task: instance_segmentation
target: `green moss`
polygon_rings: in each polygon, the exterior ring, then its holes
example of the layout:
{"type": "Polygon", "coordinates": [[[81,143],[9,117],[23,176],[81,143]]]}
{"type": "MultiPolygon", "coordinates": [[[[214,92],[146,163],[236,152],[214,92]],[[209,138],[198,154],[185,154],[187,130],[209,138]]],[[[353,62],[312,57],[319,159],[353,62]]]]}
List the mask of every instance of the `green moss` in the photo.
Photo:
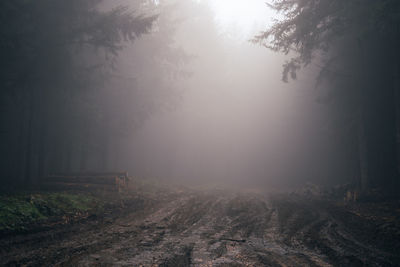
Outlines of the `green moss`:
{"type": "Polygon", "coordinates": [[[6,195],[0,196],[0,231],[15,231],[24,230],[35,224],[46,221],[51,218],[55,218],[66,215],[66,216],[98,211],[103,208],[103,203],[98,199],[90,195],[74,193],[20,193],[22,194],[6,195]]]}

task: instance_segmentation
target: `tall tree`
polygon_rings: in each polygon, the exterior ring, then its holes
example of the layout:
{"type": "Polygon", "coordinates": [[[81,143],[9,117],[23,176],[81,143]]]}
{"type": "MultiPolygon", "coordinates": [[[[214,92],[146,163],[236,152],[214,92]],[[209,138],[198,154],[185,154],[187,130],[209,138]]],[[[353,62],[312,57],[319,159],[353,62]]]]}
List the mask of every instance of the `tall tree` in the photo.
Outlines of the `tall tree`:
{"type": "Polygon", "coordinates": [[[53,152],[53,166],[70,165],[70,151],[75,147],[69,143],[73,140],[79,120],[73,116],[75,100],[83,95],[79,92],[90,89],[98,83],[97,79],[105,74],[126,42],[132,42],[150,30],[157,16],[148,16],[136,15],[126,7],[119,6],[105,11],[100,8],[101,0],[83,0],[61,1],[41,0],[37,1],[15,0],[0,2],[0,55],[1,59],[0,66],[1,100],[5,102],[3,124],[8,126],[2,143],[2,161],[11,162],[10,157],[16,164],[5,164],[1,171],[14,180],[18,169],[24,169],[25,184],[32,182],[32,178],[43,175],[49,160],[49,153],[53,152]]]}
{"type": "Polygon", "coordinates": [[[324,89],[328,88],[331,101],[339,109],[346,110],[347,123],[351,124],[357,140],[356,146],[358,158],[358,172],[356,183],[360,189],[365,190],[376,187],[382,188],[387,192],[399,189],[399,178],[396,145],[396,136],[399,132],[399,119],[396,115],[396,108],[399,104],[399,89],[398,78],[399,74],[400,12],[400,2],[393,0],[376,1],[372,0],[275,0],[269,6],[284,15],[283,19],[264,32],[254,38],[254,42],[259,43],[273,50],[296,55],[283,65],[283,80],[287,82],[291,78],[295,79],[299,69],[317,61],[321,68],[317,84],[324,89]]]}

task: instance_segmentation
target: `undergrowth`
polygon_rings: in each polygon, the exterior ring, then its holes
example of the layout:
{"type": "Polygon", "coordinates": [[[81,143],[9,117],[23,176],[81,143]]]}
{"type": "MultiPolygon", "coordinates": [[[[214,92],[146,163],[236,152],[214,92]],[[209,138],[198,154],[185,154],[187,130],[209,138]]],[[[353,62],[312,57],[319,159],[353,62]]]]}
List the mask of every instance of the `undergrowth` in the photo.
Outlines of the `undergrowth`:
{"type": "Polygon", "coordinates": [[[103,209],[104,203],[99,199],[89,194],[65,192],[51,193],[20,193],[16,194],[0,195],[0,232],[5,232],[24,231],[38,224],[54,219],[68,218],[90,213],[95,213],[103,209]]]}

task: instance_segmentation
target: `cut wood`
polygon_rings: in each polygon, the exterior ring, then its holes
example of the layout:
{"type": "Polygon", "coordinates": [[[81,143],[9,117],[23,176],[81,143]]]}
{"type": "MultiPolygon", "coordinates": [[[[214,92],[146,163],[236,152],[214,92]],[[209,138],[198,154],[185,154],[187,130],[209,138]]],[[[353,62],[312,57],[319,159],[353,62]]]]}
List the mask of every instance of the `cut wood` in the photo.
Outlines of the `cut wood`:
{"type": "Polygon", "coordinates": [[[81,173],[59,173],[48,176],[42,179],[43,184],[44,186],[63,187],[80,187],[89,188],[94,187],[98,188],[101,187],[105,188],[108,187],[112,187],[119,191],[127,187],[129,179],[127,172],[107,172],[103,173],[91,172],[85,172],[81,173]]]}

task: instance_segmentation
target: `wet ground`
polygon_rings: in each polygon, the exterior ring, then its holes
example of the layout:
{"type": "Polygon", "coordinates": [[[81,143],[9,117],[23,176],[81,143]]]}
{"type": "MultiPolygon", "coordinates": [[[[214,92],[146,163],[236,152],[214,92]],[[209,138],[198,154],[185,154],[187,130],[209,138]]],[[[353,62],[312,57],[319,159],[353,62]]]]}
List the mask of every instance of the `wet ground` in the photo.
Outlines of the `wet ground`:
{"type": "Polygon", "coordinates": [[[165,194],[156,201],[143,201],[139,204],[125,207],[123,213],[72,225],[28,235],[9,237],[0,240],[0,265],[11,266],[48,266],[52,265],[65,266],[222,266],[400,266],[400,231],[396,220],[390,222],[377,220],[372,217],[362,216],[350,208],[338,205],[332,202],[306,198],[293,195],[268,196],[264,194],[245,193],[241,194],[218,191],[210,192],[187,191],[173,194],[165,194]]]}

